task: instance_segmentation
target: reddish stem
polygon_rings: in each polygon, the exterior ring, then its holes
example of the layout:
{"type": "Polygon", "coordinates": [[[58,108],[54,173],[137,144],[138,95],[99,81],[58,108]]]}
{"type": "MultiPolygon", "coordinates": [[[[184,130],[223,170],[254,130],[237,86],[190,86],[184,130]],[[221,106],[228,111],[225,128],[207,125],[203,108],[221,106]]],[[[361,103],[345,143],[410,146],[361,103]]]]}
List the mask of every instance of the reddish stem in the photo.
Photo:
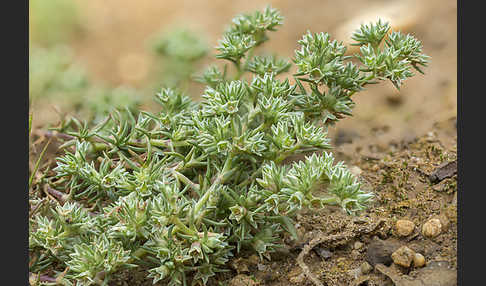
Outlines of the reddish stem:
{"type": "Polygon", "coordinates": [[[57,282],[56,278],[51,277],[47,275],[39,275],[29,272],[30,279],[29,280],[44,282],[57,282]]]}
{"type": "Polygon", "coordinates": [[[47,187],[47,192],[51,195],[55,197],[57,199],[62,203],[63,203],[67,200],[68,194],[66,194],[62,192],[56,190],[48,186],[47,187]]]}

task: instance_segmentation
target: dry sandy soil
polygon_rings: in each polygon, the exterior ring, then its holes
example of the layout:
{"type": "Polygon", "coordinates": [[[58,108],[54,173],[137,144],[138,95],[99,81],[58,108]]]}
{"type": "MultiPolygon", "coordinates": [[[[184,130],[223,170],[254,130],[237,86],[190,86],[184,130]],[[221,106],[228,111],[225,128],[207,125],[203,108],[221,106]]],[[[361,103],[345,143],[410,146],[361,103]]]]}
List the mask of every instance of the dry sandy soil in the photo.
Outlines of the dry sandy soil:
{"type": "MultiPolygon", "coordinates": [[[[377,195],[374,206],[358,218],[349,217],[332,208],[317,212],[301,213],[298,225],[303,237],[297,242],[288,241],[286,250],[276,254],[273,261],[255,261],[253,256],[243,256],[234,261],[234,271],[217,279],[224,285],[313,285],[311,279],[303,274],[297,263],[297,256],[314,237],[322,241],[303,257],[310,273],[325,285],[456,285],[454,273],[457,260],[456,253],[457,225],[456,212],[457,190],[455,173],[438,181],[431,181],[428,175],[441,168],[442,164],[456,161],[457,71],[457,6],[454,0],[404,1],[383,0],[349,1],[312,0],[304,1],[225,1],[221,0],[201,1],[189,1],[77,0],[82,18],[82,33],[71,41],[78,61],[85,65],[94,80],[116,84],[126,84],[138,87],[147,83],[154,57],[147,51],[147,38],[163,28],[184,25],[206,34],[211,45],[215,46],[225,27],[236,14],[264,8],[267,3],[280,10],[286,21],[278,32],[272,34],[265,50],[274,51],[283,56],[291,57],[299,39],[307,30],[314,32],[326,31],[339,40],[346,40],[343,32],[353,19],[388,15],[396,29],[412,33],[423,42],[425,53],[431,56],[431,62],[423,74],[406,81],[399,94],[391,84],[373,86],[355,97],[356,106],[353,117],[338,123],[330,132],[338,156],[360,174],[364,185],[377,195]],[[424,255],[427,264],[425,268],[407,268],[391,265],[376,264],[370,272],[357,271],[365,261],[369,262],[380,241],[385,241],[381,248],[397,248],[403,244],[424,255]],[[421,234],[421,226],[432,217],[439,217],[443,225],[440,235],[431,239],[421,234]],[[397,235],[395,225],[396,219],[408,219],[416,224],[413,234],[403,238],[397,235]],[[363,244],[356,248],[356,241],[363,244]],[[432,280],[442,284],[430,284],[432,280]]],[[[151,284],[142,277],[131,274],[113,285],[130,285],[151,284]]],[[[53,119],[37,109],[41,126],[53,119]]]]}

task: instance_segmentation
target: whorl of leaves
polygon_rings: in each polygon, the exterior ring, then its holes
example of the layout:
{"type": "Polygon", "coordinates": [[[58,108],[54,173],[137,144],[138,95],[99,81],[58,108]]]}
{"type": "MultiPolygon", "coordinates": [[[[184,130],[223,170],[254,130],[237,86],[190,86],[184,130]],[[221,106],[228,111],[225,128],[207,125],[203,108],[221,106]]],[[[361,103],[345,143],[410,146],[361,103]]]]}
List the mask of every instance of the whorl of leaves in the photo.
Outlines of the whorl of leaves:
{"type": "Polygon", "coordinates": [[[45,176],[43,183],[46,190],[60,198],[59,206],[50,212],[43,211],[41,199],[30,198],[38,212],[30,220],[29,250],[36,259],[31,265],[31,272],[40,273],[49,267],[68,271],[59,280],[68,285],[75,279],[79,285],[106,285],[121,269],[140,266],[146,267],[154,282],[165,281],[168,285],[205,284],[219,272],[226,271],[229,259],[244,249],[254,251],[263,259],[280,246],[283,231],[297,237],[293,219],[301,208],[317,208],[335,204],[351,215],[364,210],[372,200],[373,194],[362,189],[359,181],[342,162],[334,162],[327,133],[327,126],[352,113],[353,102],[351,96],[367,84],[386,79],[398,86],[411,75],[410,68],[426,64],[428,57],[421,53],[421,42],[410,36],[392,32],[383,48],[379,47],[389,29],[381,22],[362,27],[353,37],[361,44],[360,65],[353,64],[345,54],[346,48],[325,33],[305,33],[293,60],[297,68],[295,86],[287,79],[276,78],[290,68],[290,63],[271,57],[245,57],[269,37],[267,33],[282,24],[282,18],[276,9],[268,8],[263,11],[236,17],[217,48],[220,53],[217,57],[229,60],[237,66],[237,75],[232,75],[213,66],[198,79],[208,85],[198,103],[176,88],[164,88],[155,96],[161,111],[154,113],[142,111],[135,116],[130,110],[116,111],[93,127],[74,119],[64,123],[60,129],[72,138],[63,144],[65,154],[56,159],[57,166],[45,176]],[[288,164],[284,160],[295,154],[307,154],[304,160],[288,164]],[[249,82],[241,76],[248,71],[252,77],[249,82]]]}

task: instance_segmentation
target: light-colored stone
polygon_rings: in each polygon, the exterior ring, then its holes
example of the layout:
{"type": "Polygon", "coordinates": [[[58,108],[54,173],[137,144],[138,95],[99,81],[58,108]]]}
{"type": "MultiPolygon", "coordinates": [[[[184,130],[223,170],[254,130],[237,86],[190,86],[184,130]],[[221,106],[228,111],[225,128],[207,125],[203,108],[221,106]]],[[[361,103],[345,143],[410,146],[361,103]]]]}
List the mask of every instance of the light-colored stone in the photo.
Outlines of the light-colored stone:
{"type": "Polygon", "coordinates": [[[231,286],[256,286],[260,284],[258,283],[251,277],[247,275],[242,274],[238,274],[232,279],[230,281],[228,285],[231,286]]]}
{"type": "Polygon", "coordinates": [[[359,267],[352,269],[347,272],[349,276],[353,277],[355,279],[359,277],[362,273],[361,268],[359,267]]]}
{"type": "Polygon", "coordinates": [[[423,267],[425,264],[426,263],[425,258],[422,254],[418,253],[415,253],[413,260],[413,263],[414,267],[423,267]]]}
{"type": "Polygon", "coordinates": [[[373,269],[373,267],[367,262],[363,262],[360,267],[361,271],[361,273],[365,275],[370,273],[373,269]]]}
{"type": "Polygon", "coordinates": [[[358,259],[360,257],[361,253],[357,250],[355,250],[355,249],[351,251],[351,257],[354,259],[358,259]]]}
{"type": "Polygon", "coordinates": [[[354,249],[357,250],[361,250],[363,248],[364,244],[362,242],[358,241],[357,240],[354,244],[354,249]]]}
{"type": "Polygon", "coordinates": [[[441,233],[442,229],[442,225],[440,220],[436,218],[432,219],[431,219],[425,223],[424,224],[422,227],[422,234],[426,237],[432,238],[437,236],[441,233]]]}
{"type": "Polygon", "coordinates": [[[401,236],[407,236],[411,234],[414,230],[415,229],[415,225],[412,221],[408,220],[398,220],[396,223],[396,230],[398,235],[401,236]]]}
{"type": "Polygon", "coordinates": [[[267,266],[263,264],[259,263],[257,265],[257,269],[260,271],[265,271],[267,268],[267,266]]]}
{"type": "Polygon", "coordinates": [[[448,229],[450,222],[447,216],[444,213],[440,215],[436,218],[440,220],[441,224],[441,231],[446,231],[448,229]]]}
{"type": "Polygon", "coordinates": [[[394,252],[391,256],[395,264],[405,267],[410,267],[415,255],[415,252],[411,249],[406,246],[402,246],[394,252]]]}

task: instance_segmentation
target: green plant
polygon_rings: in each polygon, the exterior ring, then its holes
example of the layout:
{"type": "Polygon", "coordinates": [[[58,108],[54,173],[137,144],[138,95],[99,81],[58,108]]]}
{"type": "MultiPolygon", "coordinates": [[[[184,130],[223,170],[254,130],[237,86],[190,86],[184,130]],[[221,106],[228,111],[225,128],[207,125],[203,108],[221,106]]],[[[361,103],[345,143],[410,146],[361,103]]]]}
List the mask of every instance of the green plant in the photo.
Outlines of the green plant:
{"type": "Polygon", "coordinates": [[[76,32],[80,31],[82,27],[79,12],[75,2],[68,0],[51,0],[47,1],[39,0],[29,0],[29,22],[30,26],[29,33],[29,40],[33,42],[36,45],[47,47],[67,42],[72,39],[76,32]]]}
{"type": "Polygon", "coordinates": [[[62,108],[72,111],[76,111],[81,114],[91,122],[98,122],[114,109],[128,107],[133,111],[137,111],[137,107],[142,101],[142,91],[127,87],[122,86],[114,87],[104,87],[91,81],[87,73],[80,64],[75,61],[72,51],[68,46],[61,45],[58,45],[47,48],[43,48],[36,46],[31,47],[29,57],[29,95],[32,105],[36,105],[40,102],[54,102],[62,108]]]}
{"type": "Polygon", "coordinates": [[[161,71],[155,73],[158,79],[162,79],[163,86],[180,87],[189,83],[191,76],[201,61],[208,53],[209,47],[205,37],[187,28],[175,28],[155,35],[150,41],[152,50],[159,60],[155,67],[161,71]]]}
{"type": "Polygon", "coordinates": [[[273,57],[249,56],[255,48],[268,40],[268,33],[282,24],[283,19],[277,10],[268,8],[261,12],[237,16],[219,44],[217,58],[229,60],[237,69],[233,76],[212,66],[198,79],[208,85],[200,102],[195,102],[177,89],[164,88],[155,96],[162,109],[156,113],[141,111],[136,117],[129,111],[116,111],[93,127],[74,119],[61,125],[58,130],[72,137],[62,145],[67,153],[57,159],[57,165],[43,181],[48,194],[60,204],[54,208],[42,207],[42,200],[31,194],[31,204],[36,213],[30,221],[29,250],[34,259],[30,266],[30,272],[41,274],[48,264],[64,272],[56,279],[69,286],[76,279],[78,285],[107,284],[119,269],[138,266],[146,268],[154,282],[164,280],[168,285],[205,284],[218,272],[227,271],[226,264],[231,257],[244,249],[256,252],[262,259],[279,247],[284,232],[296,237],[293,218],[301,208],[337,205],[350,214],[364,210],[373,198],[372,193],[362,190],[359,182],[342,162],[334,162],[326,132],[328,126],[351,113],[354,105],[351,96],[369,84],[388,79],[397,87],[412,74],[411,69],[427,63],[427,57],[421,54],[421,43],[412,38],[393,31],[383,44],[389,25],[381,22],[362,27],[354,36],[361,48],[361,54],[354,56],[361,64],[353,64],[345,53],[346,47],[334,40],[326,33],[305,33],[293,61],[297,68],[294,86],[288,79],[280,80],[276,76],[290,69],[290,63],[273,57]],[[314,152],[299,162],[284,165],[284,160],[295,154],[314,152]],[[241,77],[248,72],[254,76],[249,83],[241,77]]]}
{"type": "Polygon", "coordinates": [[[69,47],[62,45],[59,45],[48,48],[43,48],[36,46],[31,47],[29,54],[29,96],[32,100],[36,100],[41,97],[56,99],[70,97],[76,98],[81,96],[86,90],[90,84],[88,78],[86,71],[79,65],[74,62],[72,52],[69,47]]]}

